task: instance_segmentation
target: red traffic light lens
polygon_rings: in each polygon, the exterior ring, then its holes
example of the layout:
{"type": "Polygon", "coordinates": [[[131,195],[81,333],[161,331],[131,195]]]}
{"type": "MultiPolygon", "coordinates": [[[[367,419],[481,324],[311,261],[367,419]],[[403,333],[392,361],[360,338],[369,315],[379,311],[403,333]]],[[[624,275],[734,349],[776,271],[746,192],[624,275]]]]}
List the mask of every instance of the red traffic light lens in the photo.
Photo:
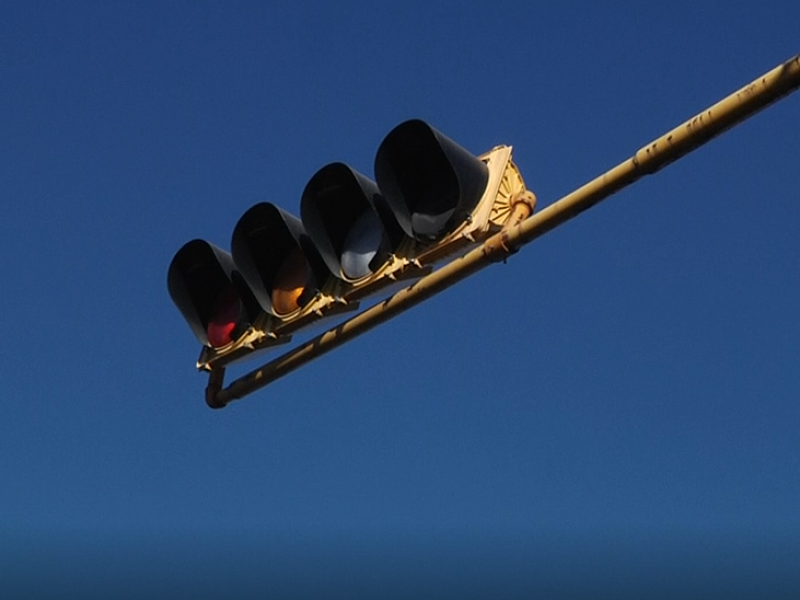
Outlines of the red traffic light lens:
{"type": "Polygon", "coordinates": [[[207,333],[209,344],[215,348],[220,348],[234,341],[233,334],[241,318],[242,308],[241,302],[232,285],[226,289],[217,302],[207,325],[207,333]]]}

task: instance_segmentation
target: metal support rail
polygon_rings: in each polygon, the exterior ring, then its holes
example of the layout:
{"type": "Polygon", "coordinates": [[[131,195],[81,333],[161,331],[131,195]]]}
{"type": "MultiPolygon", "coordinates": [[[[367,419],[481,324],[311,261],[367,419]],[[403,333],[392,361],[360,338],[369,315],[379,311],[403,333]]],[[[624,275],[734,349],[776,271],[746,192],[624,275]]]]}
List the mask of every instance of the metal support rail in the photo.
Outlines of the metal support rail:
{"type": "Polygon", "coordinates": [[[797,55],[638,150],[632,157],[526,219],[511,224],[473,250],[419,280],[414,284],[320,335],[304,343],[223,387],[224,369],[213,369],[206,392],[206,401],[211,408],[220,408],[257,390],[418,304],[489,265],[503,260],[529,243],[646,175],[652,174],[680,158],[800,87],[800,55],[797,55]]]}

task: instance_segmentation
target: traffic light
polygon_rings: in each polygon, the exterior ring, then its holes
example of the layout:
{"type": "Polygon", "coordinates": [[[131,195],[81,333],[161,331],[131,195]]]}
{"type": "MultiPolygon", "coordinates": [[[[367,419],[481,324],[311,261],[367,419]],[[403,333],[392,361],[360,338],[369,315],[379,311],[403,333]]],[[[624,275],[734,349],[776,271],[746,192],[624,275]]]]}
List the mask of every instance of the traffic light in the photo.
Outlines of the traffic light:
{"type": "Polygon", "coordinates": [[[337,286],[328,267],[298,218],[271,203],[262,202],[250,208],[239,220],[234,229],[231,241],[233,259],[261,308],[272,317],[269,324],[273,333],[283,335],[301,327],[329,312],[338,312],[345,308],[357,308],[357,305],[350,306],[335,293],[337,286]]]}
{"type": "Polygon", "coordinates": [[[510,217],[515,200],[525,188],[508,146],[499,146],[477,157],[428,124],[416,118],[396,126],[379,145],[374,162],[374,181],[344,163],[338,161],[320,168],[308,181],[300,197],[300,219],[268,201],[255,204],[240,217],[231,236],[231,254],[199,239],[188,243],[174,257],[168,277],[171,296],[203,347],[198,367],[213,370],[255,350],[288,341],[295,331],[346,311],[356,310],[365,297],[386,298],[391,291],[431,272],[446,259],[462,254],[501,229],[510,217]]]}
{"type": "Polygon", "coordinates": [[[405,233],[415,241],[415,247],[408,257],[421,267],[438,264],[445,259],[466,251],[502,228],[511,214],[513,205],[525,187],[521,175],[511,159],[511,147],[498,146],[477,158],[452,140],[423,121],[415,119],[401,123],[386,136],[377,151],[374,168],[378,186],[405,233]]]}
{"type": "Polygon", "coordinates": [[[370,294],[398,279],[404,279],[411,272],[418,275],[421,270],[407,259],[412,254],[413,242],[407,237],[375,182],[343,163],[332,163],[319,170],[308,182],[301,197],[301,217],[307,232],[333,277],[342,283],[333,290],[335,296],[351,301],[370,294]]]}
{"type": "MultiPolygon", "coordinates": [[[[473,248],[409,286],[223,387],[225,369],[200,360],[197,365],[210,370],[205,401],[217,409],[262,387],[421,302],[488,265],[495,263],[646,175],[654,173],[800,87],[800,56],[795,56],[634,153],[631,157],[555,202],[537,216],[530,218],[536,203],[535,195],[526,188],[507,146],[500,146],[476,158],[485,168],[462,148],[423,122],[415,120],[399,125],[381,144],[375,166],[378,194],[353,171],[342,176],[355,182],[364,198],[353,200],[350,193],[333,194],[331,202],[356,207],[339,223],[332,207],[305,209],[319,214],[307,218],[307,227],[331,231],[313,234],[322,249],[317,252],[333,278],[348,284],[332,299],[346,303],[365,281],[380,277],[379,262],[419,266],[419,273],[472,244],[473,248]],[[412,244],[398,244],[395,251],[388,250],[382,233],[378,235],[377,224],[385,225],[375,202],[375,216],[367,211],[363,199],[384,197],[398,223],[412,244]],[[403,261],[392,260],[402,253],[403,261]]],[[[246,283],[243,289],[236,265],[231,264],[231,256],[202,240],[189,241],[174,257],[168,272],[169,293],[205,350],[224,360],[228,346],[249,347],[248,332],[278,340],[287,339],[275,332],[272,318],[262,319],[266,307],[281,323],[311,307],[310,289],[318,299],[321,295],[311,254],[307,254],[303,234],[291,235],[295,249],[277,255],[254,253],[261,245],[258,227],[247,228],[238,243],[243,248],[245,267],[259,292],[254,313],[246,283]],[[273,268],[262,269],[262,260],[273,268]]],[[[323,183],[311,187],[310,197],[326,197],[325,175],[319,175],[323,183]]],[[[295,229],[281,217],[290,233],[295,229]]],[[[386,278],[396,275],[389,269],[386,278]]]]}
{"type": "Polygon", "coordinates": [[[404,234],[375,183],[343,163],[332,163],[319,170],[308,182],[301,197],[301,217],[308,233],[331,273],[345,281],[352,283],[362,281],[378,272],[404,240],[404,234]]]}
{"type": "MultiPolygon", "coordinates": [[[[248,352],[265,335],[257,329],[264,319],[263,313],[250,289],[244,281],[229,253],[204,240],[196,239],[187,243],[175,254],[168,271],[168,291],[173,301],[197,338],[212,354],[241,355],[248,352]]],[[[202,357],[197,366],[205,365],[202,357]]]]}
{"type": "Polygon", "coordinates": [[[406,234],[421,243],[432,243],[440,240],[470,218],[473,210],[485,192],[490,177],[487,165],[460,146],[421,120],[410,120],[399,125],[388,134],[378,149],[375,161],[375,173],[378,184],[406,234]]]}

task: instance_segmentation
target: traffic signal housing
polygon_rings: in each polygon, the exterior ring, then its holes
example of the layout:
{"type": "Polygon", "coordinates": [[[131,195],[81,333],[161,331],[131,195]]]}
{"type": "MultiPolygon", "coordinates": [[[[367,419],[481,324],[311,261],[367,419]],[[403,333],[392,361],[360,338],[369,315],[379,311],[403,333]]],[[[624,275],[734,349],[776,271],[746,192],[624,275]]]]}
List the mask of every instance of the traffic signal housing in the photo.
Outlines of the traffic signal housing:
{"type": "MultiPolygon", "coordinates": [[[[260,327],[264,320],[264,315],[256,299],[242,277],[230,253],[204,240],[195,239],[182,246],[173,258],[168,271],[168,290],[172,299],[197,339],[204,345],[206,355],[224,355],[232,358],[249,353],[265,336],[260,327]]],[[[198,366],[206,366],[206,361],[201,354],[198,366]]]]}
{"type": "Polygon", "coordinates": [[[263,202],[252,206],[237,222],[231,240],[232,256],[261,308],[272,317],[269,321],[270,331],[277,335],[284,335],[318,319],[326,313],[357,308],[357,304],[350,307],[335,291],[338,286],[319,251],[307,233],[300,219],[271,203],[263,202]]]}
{"type": "Polygon", "coordinates": [[[343,163],[331,163],[318,171],[308,182],[301,197],[301,217],[307,232],[333,277],[342,282],[332,293],[337,297],[353,300],[373,293],[399,279],[419,274],[419,268],[407,258],[413,254],[413,241],[407,237],[375,182],[343,163]]]}
{"type": "Polygon", "coordinates": [[[514,200],[525,188],[521,175],[511,159],[511,147],[499,146],[477,157],[424,121],[412,119],[397,126],[385,137],[377,152],[374,166],[377,184],[405,233],[416,242],[410,257],[419,266],[433,265],[452,255],[466,251],[502,228],[511,212],[514,200]]]}
{"type": "Polygon", "coordinates": [[[197,367],[212,371],[260,349],[289,341],[294,332],[345,312],[356,310],[365,298],[382,299],[426,275],[447,260],[464,254],[498,231],[510,220],[513,204],[526,187],[512,159],[510,146],[499,146],[477,157],[424,121],[414,119],[397,125],[379,145],[374,162],[375,181],[342,162],[326,164],[309,179],[300,197],[300,219],[268,201],[254,205],[240,217],[231,235],[230,253],[199,239],[188,243],[174,257],[168,277],[170,295],[199,341],[204,345],[197,367]]]}
{"type": "Polygon", "coordinates": [[[378,149],[375,161],[375,174],[379,186],[407,235],[424,244],[432,243],[440,240],[470,218],[473,210],[485,192],[489,177],[489,169],[485,163],[423,121],[414,119],[400,124],[387,135],[378,149]]]}

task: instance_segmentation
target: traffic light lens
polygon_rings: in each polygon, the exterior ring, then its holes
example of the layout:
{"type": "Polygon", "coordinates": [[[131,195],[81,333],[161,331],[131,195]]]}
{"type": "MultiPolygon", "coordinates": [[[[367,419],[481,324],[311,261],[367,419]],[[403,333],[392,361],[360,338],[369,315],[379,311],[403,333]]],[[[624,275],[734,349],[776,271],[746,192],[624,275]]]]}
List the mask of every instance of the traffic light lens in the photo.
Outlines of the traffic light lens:
{"type": "Polygon", "coordinates": [[[488,182],[489,172],[485,163],[423,121],[414,119],[400,124],[387,135],[378,150],[375,160],[375,174],[378,185],[406,234],[422,242],[436,242],[456,230],[474,210],[482,198],[488,182]]]}
{"type": "Polygon", "coordinates": [[[295,248],[284,260],[276,273],[273,283],[273,289],[271,295],[271,302],[273,310],[279,315],[288,315],[301,307],[301,297],[311,277],[311,270],[307,260],[299,248],[295,248]]]}
{"type": "Polygon", "coordinates": [[[209,344],[216,349],[225,346],[233,341],[233,334],[241,318],[242,308],[241,302],[233,287],[229,286],[223,293],[217,302],[209,320],[207,327],[207,333],[209,344]]]}
{"type": "Polygon", "coordinates": [[[369,264],[379,251],[382,238],[382,225],[377,215],[372,210],[367,210],[358,217],[347,234],[342,246],[341,263],[342,272],[348,278],[354,280],[369,276],[372,272],[369,264]]]}

